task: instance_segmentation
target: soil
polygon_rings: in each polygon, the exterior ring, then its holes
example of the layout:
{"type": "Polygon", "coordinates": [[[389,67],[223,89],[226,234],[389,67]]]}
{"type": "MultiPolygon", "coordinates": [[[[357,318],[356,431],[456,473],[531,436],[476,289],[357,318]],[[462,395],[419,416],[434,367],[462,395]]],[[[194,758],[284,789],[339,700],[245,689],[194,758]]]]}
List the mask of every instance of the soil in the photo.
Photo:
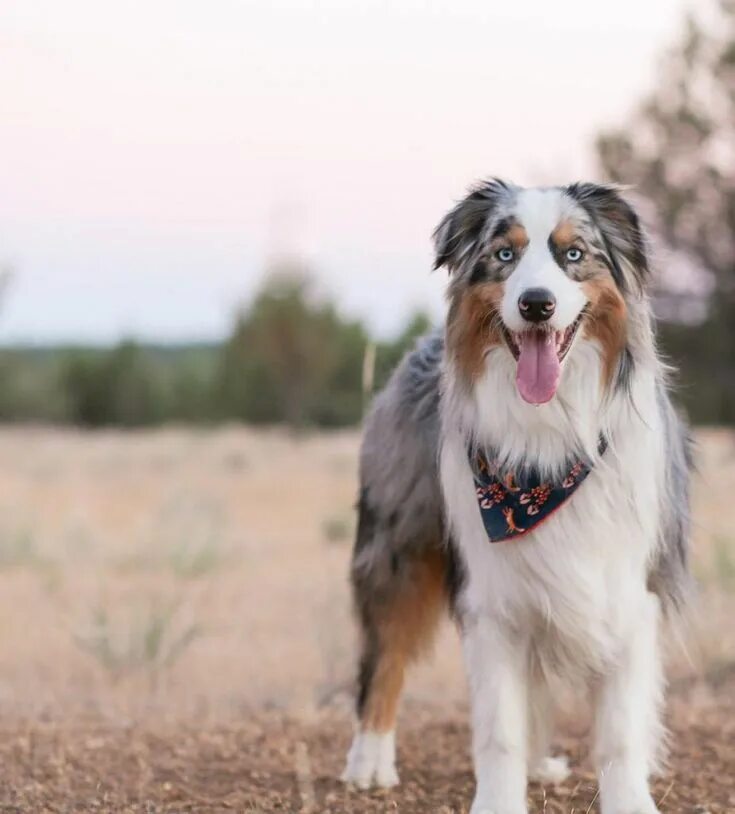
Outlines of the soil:
{"type": "MultiPolygon", "coordinates": [[[[384,812],[460,814],[468,811],[473,785],[468,749],[469,735],[465,717],[443,720],[420,706],[404,712],[399,739],[400,787],[387,791],[362,792],[344,787],[337,779],[352,730],[347,715],[329,710],[304,723],[277,713],[259,714],[236,726],[129,725],[117,726],[91,721],[81,724],[46,723],[6,728],[0,735],[0,812],[248,812],[384,812]]],[[[654,781],[654,796],[663,814],[724,814],[735,810],[735,681],[731,676],[713,693],[713,700],[687,720],[672,724],[671,753],[668,772],[654,781]]],[[[596,811],[596,784],[584,751],[586,739],[569,730],[558,744],[570,758],[574,775],[557,789],[529,786],[529,810],[546,814],[585,814],[596,811]]],[[[692,709],[690,700],[682,700],[680,709],[692,709]]]]}

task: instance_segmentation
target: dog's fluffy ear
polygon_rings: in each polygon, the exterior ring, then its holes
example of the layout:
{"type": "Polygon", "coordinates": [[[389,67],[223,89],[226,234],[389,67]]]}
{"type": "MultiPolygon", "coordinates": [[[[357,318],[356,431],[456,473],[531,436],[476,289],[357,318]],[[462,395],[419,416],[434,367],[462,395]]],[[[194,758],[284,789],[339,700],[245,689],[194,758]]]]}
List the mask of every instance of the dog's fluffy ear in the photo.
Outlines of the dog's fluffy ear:
{"type": "Polygon", "coordinates": [[[477,186],[444,217],[433,233],[435,252],[434,269],[446,266],[451,273],[459,270],[465,261],[474,255],[491,214],[496,208],[500,200],[508,195],[511,189],[509,185],[498,179],[493,179],[477,186]]]}
{"type": "Polygon", "coordinates": [[[576,183],[566,188],[566,193],[582,206],[600,231],[613,267],[612,272],[616,283],[623,292],[632,288],[643,289],[649,276],[649,266],[646,237],[638,215],[633,207],[621,194],[621,188],[614,185],[603,185],[591,183],[576,183]]]}

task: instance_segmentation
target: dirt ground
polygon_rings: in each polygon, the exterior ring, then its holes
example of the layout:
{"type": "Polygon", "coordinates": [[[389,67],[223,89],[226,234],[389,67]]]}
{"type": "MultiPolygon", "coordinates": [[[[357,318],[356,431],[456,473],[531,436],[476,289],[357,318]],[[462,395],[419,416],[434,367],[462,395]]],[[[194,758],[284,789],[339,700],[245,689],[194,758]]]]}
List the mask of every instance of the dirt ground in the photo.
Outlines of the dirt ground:
{"type": "MultiPolygon", "coordinates": [[[[0,812],[213,812],[463,812],[471,800],[465,684],[456,634],[448,623],[438,638],[433,659],[417,667],[409,677],[398,739],[403,784],[395,792],[367,794],[347,791],[336,781],[350,736],[355,644],[346,574],[354,525],[355,474],[359,435],[353,432],[300,436],[227,427],[218,429],[83,433],[41,428],[0,430],[0,812]]],[[[669,717],[673,733],[671,771],[655,785],[662,812],[735,812],[735,507],[735,435],[727,430],[697,432],[699,473],[696,478],[693,567],[701,589],[683,641],[671,647],[669,717]]],[[[596,787],[585,756],[584,716],[567,716],[559,746],[571,756],[574,778],[558,790],[531,788],[533,812],[593,813],[596,787]]]]}
{"type": "MultiPolygon", "coordinates": [[[[464,717],[447,719],[413,707],[404,719],[398,747],[402,782],[397,789],[367,793],[345,788],[337,779],[351,731],[348,719],[328,712],[305,724],[276,713],[256,716],[236,726],[217,725],[200,729],[190,725],[114,726],[79,722],[75,725],[33,724],[0,732],[0,758],[4,782],[0,797],[1,812],[264,812],[386,812],[456,814],[467,812],[473,787],[468,751],[469,735],[464,717]]],[[[653,786],[661,814],[723,814],[735,811],[735,676],[730,675],[710,696],[705,709],[700,707],[695,719],[673,722],[669,769],[653,786]]],[[[568,733],[558,743],[571,760],[574,775],[558,788],[544,788],[534,783],[529,790],[529,811],[553,814],[580,814],[594,810],[597,785],[585,758],[582,732],[568,733]]],[[[691,708],[686,690],[678,690],[680,708],[691,708]]]]}

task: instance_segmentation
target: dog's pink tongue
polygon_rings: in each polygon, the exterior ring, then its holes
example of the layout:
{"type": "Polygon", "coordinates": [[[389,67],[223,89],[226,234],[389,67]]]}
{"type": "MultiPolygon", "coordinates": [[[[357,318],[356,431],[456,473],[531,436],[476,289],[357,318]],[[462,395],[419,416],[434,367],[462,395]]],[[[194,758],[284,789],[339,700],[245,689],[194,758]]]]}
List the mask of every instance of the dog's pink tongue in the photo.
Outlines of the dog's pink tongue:
{"type": "Polygon", "coordinates": [[[516,380],[518,389],[523,399],[531,404],[541,404],[549,401],[556,392],[560,376],[560,364],[556,349],[554,333],[531,330],[520,334],[520,354],[518,359],[516,380]]]}

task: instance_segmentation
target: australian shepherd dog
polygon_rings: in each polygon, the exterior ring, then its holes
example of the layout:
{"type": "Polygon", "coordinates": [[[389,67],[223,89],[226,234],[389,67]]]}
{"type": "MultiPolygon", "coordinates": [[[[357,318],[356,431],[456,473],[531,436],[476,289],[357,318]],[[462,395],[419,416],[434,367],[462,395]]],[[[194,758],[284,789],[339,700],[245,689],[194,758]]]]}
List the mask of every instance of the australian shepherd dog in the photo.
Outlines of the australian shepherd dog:
{"type": "Polygon", "coordinates": [[[358,725],[342,778],[360,787],[396,785],[395,719],[406,666],[426,649],[445,608],[454,614],[461,636],[470,692],[476,791],[471,814],[526,814],[528,777],[552,783],[566,777],[566,761],[550,754],[552,699],[559,685],[589,689],[594,711],[594,749],[602,814],[651,814],[657,810],[647,783],[662,759],[660,627],[686,599],[689,471],[688,433],[669,402],[667,369],[657,355],[648,289],[650,273],[647,243],[639,218],[618,188],[581,182],[566,187],[524,188],[495,180],[479,184],[444,217],[434,233],[437,266],[450,271],[446,330],[424,338],[404,359],[369,412],[361,451],[359,521],[351,574],[361,634],[357,705],[358,725]]]}

